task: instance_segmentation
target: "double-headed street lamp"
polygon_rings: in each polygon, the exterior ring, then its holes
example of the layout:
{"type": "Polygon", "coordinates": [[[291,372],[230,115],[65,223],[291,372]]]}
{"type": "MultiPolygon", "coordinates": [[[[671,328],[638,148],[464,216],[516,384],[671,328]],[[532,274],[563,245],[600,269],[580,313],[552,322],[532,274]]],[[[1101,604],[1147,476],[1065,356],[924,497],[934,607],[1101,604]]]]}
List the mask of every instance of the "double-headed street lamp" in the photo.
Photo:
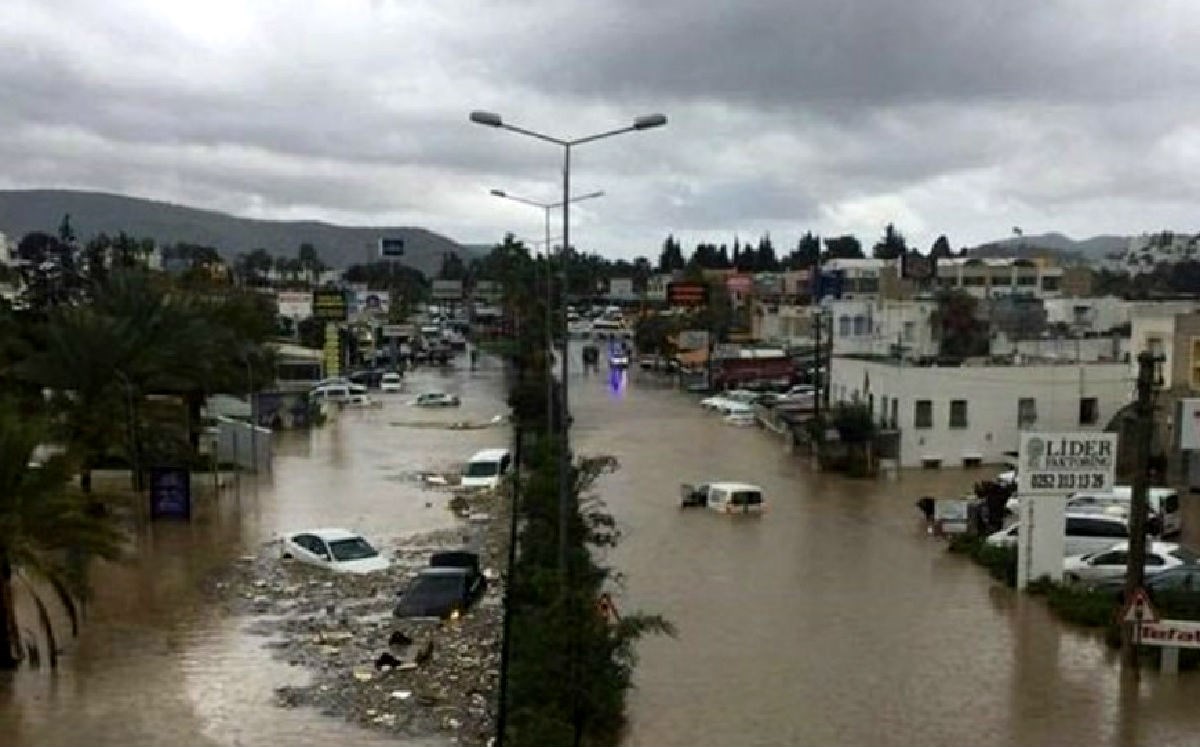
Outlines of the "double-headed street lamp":
{"type": "MultiPolygon", "coordinates": [[[[544,212],[544,220],[545,238],[543,243],[547,261],[546,292],[546,335],[547,353],[553,349],[552,310],[552,291],[551,274],[548,269],[552,246],[550,217],[553,209],[564,206],[565,202],[574,203],[605,196],[602,190],[574,197],[566,201],[542,202],[510,194],[502,190],[493,189],[489,192],[496,197],[513,201],[540,209],[544,212]]],[[[552,377],[547,376],[547,417],[551,418],[553,414],[553,386],[552,377]]],[[[566,289],[565,283],[562,291],[565,299],[566,289]]],[[[564,341],[568,339],[565,335],[564,341]]]]}
{"type": "Polygon", "coordinates": [[[570,462],[567,438],[569,416],[568,403],[568,366],[569,338],[567,318],[567,269],[571,250],[569,226],[571,150],[576,146],[625,133],[655,128],[666,124],[667,118],[662,114],[651,114],[636,118],[631,125],[577,139],[563,139],[505,123],[499,114],[485,111],[472,111],[469,116],[470,122],[506,130],[563,147],[563,191],[561,203],[563,218],[561,268],[561,281],[562,297],[560,315],[563,344],[561,363],[561,412],[562,442],[560,452],[559,487],[559,555],[560,571],[565,584],[567,565],[567,535],[570,504],[569,484],[570,462]]]}

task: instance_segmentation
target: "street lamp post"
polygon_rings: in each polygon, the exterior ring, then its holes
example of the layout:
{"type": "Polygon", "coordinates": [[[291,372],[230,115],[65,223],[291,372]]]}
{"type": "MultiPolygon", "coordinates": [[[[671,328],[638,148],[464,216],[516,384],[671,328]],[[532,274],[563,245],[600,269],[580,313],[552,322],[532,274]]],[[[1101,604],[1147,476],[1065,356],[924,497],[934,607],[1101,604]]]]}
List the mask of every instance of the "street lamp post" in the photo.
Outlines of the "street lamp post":
{"type": "MultiPolygon", "coordinates": [[[[551,278],[549,270],[549,261],[551,250],[551,213],[553,209],[564,206],[567,201],[573,203],[605,196],[602,190],[578,196],[565,201],[545,203],[509,194],[503,190],[493,189],[489,192],[496,197],[513,201],[540,209],[544,212],[544,245],[547,262],[546,293],[546,336],[547,352],[553,349],[553,337],[551,309],[552,305],[552,295],[551,278]]],[[[548,423],[552,423],[553,409],[553,380],[547,368],[547,415],[548,423]]],[[[566,329],[564,331],[564,347],[568,338],[566,329]]],[[[564,284],[564,309],[566,288],[564,284]]]]}
{"type": "Polygon", "coordinates": [[[616,135],[658,127],[666,124],[667,118],[660,113],[637,117],[631,125],[577,139],[563,139],[505,123],[498,113],[483,111],[472,111],[468,118],[474,123],[506,130],[563,147],[563,192],[561,204],[563,217],[561,264],[561,287],[560,322],[563,340],[561,364],[561,414],[562,442],[560,452],[559,483],[559,554],[560,571],[565,588],[567,565],[567,544],[568,519],[571,500],[569,488],[570,458],[567,442],[569,414],[568,404],[569,342],[567,315],[567,269],[571,250],[569,226],[571,152],[574,147],[616,135]]]}

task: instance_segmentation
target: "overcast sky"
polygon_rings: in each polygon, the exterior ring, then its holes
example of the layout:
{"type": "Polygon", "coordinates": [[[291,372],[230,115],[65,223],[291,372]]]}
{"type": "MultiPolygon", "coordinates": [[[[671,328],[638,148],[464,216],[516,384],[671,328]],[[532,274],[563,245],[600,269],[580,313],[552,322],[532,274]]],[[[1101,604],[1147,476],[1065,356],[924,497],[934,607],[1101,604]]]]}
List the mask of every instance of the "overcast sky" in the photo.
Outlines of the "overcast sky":
{"type": "Polygon", "coordinates": [[[1200,231],[1200,2],[1181,0],[623,0],[2,0],[0,23],[0,188],[62,187],[120,192],[255,217],[424,226],[464,243],[491,243],[507,232],[540,239],[542,213],[489,195],[493,187],[547,203],[561,198],[561,148],[467,122],[471,109],[496,110],[510,123],[568,139],[609,130],[651,111],[667,114],[669,125],[576,148],[572,172],[576,192],[607,192],[573,210],[574,244],[610,256],[656,255],[666,234],[723,242],[770,233],[778,248],[788,250],[803,231],[856,234],[869,247],[890,221],[923,251],[943,232],[956,248],[1012,234],[1061,231],[1074,237],[1159,230],[1200,231]]]}

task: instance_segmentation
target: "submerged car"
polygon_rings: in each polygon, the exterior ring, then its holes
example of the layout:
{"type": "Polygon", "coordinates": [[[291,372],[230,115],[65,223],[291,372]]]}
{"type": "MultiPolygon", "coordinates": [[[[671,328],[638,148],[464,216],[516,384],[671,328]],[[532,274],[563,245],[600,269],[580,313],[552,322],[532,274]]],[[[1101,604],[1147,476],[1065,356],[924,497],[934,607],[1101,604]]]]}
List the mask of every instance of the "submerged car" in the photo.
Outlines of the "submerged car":
{"type": "Polygon", "coordinates": [[[449,618],[463,613],[481,596],[487,584],[476,568],[451,565],[440,565],[422,569],[402,593],[393,611],[394,616],[403,618],[414,617],[428,617],[449,618]]]}
{"type": "Polygon", "coordinates": [[[413,401],[412,405],[423,407],[455,407],[461,404],[460,400],[458,396],[439,392],[427,392],[421,394],[413,401]]]}
{"type": "Polygon", "coordinates": [[[394,372],[384,373],[381,378],[380,383],[380,388],[382,392],[389,393],[400,392],[403,387],[403,381],[400,374],[394,372]]]}
{"type": "Polygon", "coordinates": [[[283,538],[281,553],[282,559],[291,559],[337,572],[356,573],[369,573],[387,569],[391,563],[358,533],[338,528],[326,528],[294,533],[283,538]]]}
{"type": "MultiPolygon", "coordinates": [[[[1089,582],[1098,582],[1124,579],[1129,555],[1128,542],[1120,542],[1103,551],[1065,558],[1064,563],[1064,579],[1070,583],[1089,582]]],[[[1193,565],[1200,560],[1200,555],[1173,543],[1157,542],[1147,542],[1145,557],[1145,570],[1150,573],[1167,570],[1183,565],[1193,565]]]]}

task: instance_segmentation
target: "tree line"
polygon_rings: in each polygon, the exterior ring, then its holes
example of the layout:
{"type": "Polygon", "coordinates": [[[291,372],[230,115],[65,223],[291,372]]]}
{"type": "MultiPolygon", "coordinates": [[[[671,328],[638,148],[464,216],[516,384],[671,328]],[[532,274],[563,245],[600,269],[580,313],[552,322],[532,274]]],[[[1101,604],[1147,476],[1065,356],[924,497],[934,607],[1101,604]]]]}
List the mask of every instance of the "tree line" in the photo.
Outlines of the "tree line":
{"type": "Polygon", "coordinates": [[[273,357],[264,345],[275,331],[275,311],[269,298],[248,289],[191,284],[187,278],[148,271],[139,259],[153,246],[122,234],[79,244],[65,219],[57,234],[37,233],[23,238],[19,251],[25,261],[15,269],[22,288],[15,302],[0,301],[0,669],[11,668],[38,650],[28,625],[41,625],[51,665],[59,651],[48,605],[57,601],[68,614],[73,634],[81,623],[79,600],[87,599],[88,566],[95,558],[118,559],[124,544],[125,516],[136,513],[127,496],[93,490],[91,475],[98,468],[130,468],[132,490],[142,489],[148,469],[154,466],[200,466],[201,407],[209,393],[247,391],[247,370],[255,374],[249,384],[260,389],[273,381],[273,357]],[[21,585],[35,602],[38,621],[18,621],[14,596],[21,585]],[[48,446],[56,447],[48,458],[38,456],[48,446]]]}

